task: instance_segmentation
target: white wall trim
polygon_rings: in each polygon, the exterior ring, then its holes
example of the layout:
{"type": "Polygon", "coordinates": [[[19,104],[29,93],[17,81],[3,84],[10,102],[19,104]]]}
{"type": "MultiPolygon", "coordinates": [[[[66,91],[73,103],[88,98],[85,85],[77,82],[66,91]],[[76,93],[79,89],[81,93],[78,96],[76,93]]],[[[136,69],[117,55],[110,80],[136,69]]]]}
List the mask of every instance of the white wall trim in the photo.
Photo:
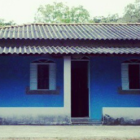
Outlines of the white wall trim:
{"type": "Polygon", "coordinates": [[[64,56],[64,105],[65,111],[66,109],[68,113],[71,118],[71,57],[69,56],[64,56]]]}

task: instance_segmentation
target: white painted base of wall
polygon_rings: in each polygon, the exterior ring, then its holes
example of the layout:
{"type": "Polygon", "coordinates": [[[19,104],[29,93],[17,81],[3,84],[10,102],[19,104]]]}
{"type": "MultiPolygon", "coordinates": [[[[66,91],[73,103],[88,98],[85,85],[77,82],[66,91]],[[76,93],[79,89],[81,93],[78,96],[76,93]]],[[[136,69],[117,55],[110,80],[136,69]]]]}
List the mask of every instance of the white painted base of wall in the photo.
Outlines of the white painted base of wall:
{"type": "Polygon", "coordinates": [[[66,108],[62,107],[63,108],[30,108],[32,107],[26,108],[17,107],[13,108],[7,108],[3,107],[5,108],[0,108],[0,124],[18,124],[43,124],[41,125],[50,124],[70,124],[71,122],[71,118],[69,116],[69,112],[67,112],[66,108]]]}
{"type": "Polygon", "coordinates": [[[140,125],[140,108],[138,107],[118,107],[120,108],[116,107],[104,107],[103,110],[103,124],[125,124],[140,125]]]}

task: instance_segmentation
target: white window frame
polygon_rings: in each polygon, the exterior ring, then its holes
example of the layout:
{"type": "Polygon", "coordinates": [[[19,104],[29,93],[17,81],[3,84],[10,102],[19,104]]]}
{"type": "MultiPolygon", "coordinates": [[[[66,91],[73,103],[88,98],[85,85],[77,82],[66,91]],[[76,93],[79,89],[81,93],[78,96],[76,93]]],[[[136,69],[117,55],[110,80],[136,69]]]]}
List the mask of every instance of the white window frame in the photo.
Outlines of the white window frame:
{"type": "Polygon", "coordinates": [[[140,92],[140,89],[130,89],[129,86],[129,65],[139,65],[140,67],[140,63],[122,63],[121,68],[121,74],[122,86],[122,90],[134,90],[138,91],[139,90],[140,92]]]}
{"type": "Polygon", "coordinates": [[[56,64],[54,63],[31,63],[30,66],[30,90],[46,90],[44,91],[49,90],[56,90],[56,64]],[[38,65],[49,65],[49,89],[38,89],[38,82],[37,84],[38,81],[37,76],[38,78],[37,73],[38,65]]]}

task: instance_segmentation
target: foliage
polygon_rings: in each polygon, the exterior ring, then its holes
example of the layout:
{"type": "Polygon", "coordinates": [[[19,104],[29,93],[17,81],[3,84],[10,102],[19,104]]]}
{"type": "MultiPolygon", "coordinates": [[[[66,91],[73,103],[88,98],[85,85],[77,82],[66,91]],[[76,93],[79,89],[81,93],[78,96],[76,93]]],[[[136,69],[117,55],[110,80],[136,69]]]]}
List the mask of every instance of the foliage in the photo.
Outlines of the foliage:
{"type": "Polygon", "coordinates": [[[93,18],[93,22],[98,23],[135,23],[140,22],[140,0],[137,0],[133,3],[129,4],[125,7],[123,16],[121,17],[118,16],[118,14],[109,15],[106,17],[102,17],[104,16],[100,17],[95,17],[93,18]]]}
{"type": "Polygon", "coordinates": [[[106,17],[102,16],[96,17],[93,18],[93,22],[96,23],[114,23],[118,22],[119,18],[118,14],[112,14],[114,15],[109,15],[106,17]]]}
{"type": "Polygon", "coordinates": [[[122,18],[122,22],[132,23],[139,22],[140,22],[140,0],[136,0],[135,3],[128,4],[125,8],[123,17],[122,18]]]}
{"type": "MultiPolygon", "coordinates": [[[[36,20],[33,22],[50,23],[133,23],[140,22],[140,0],[135,0],[135,2],[129,4],[125,7],[123,16],[121,17],[120,18],[118,14],[112,14],[105,17],[106,16],[99,16],[93,17],[91,20],[90,16],[91,17],[87,9],[86,10],[83,6],[71,7],[70,7],[66,5],[62,2],[54,2],[53,4],[49,4],[42,6],[41,4],[38,9],[34,19],[36,20]]],[[[6,22],[4,19],[0,19],[0,26],[16,25],[14,21],[10,21],[6,22]]]]}
{"type": "Polygon", "coordinates": [[[58,3],[54,2],[51,6],[51,4],[48,4],[44,6],[41,5],[38,9],[38,10],[35,16],[35,22],[56,23],[84,23],[89,22],[90,18],[89,12],[82,6],[74,7],[71,8],[66,5],[65,6],[62,2],[58,3]]]}
{"type": "Polygon", "coordinates": [[[0,19],[0,26],[4,26],[15,25],[15,22],[13,21],[6,22],[4,19],[0,19]]]}

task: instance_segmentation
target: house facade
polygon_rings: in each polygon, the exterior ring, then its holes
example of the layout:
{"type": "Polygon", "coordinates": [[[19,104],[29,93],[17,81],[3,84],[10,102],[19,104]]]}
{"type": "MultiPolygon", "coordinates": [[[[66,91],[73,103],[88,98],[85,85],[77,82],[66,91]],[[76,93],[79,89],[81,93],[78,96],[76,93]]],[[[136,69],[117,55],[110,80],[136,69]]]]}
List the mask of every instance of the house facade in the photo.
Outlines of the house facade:
{"type": "Polygon", "coordinates": [[[5,27],[0,28],[0,125],[33,124],[45,125],[50,124],[64,124],[81,123],[94,123],[99,123],[107,125],[117,124],[126,125],[124,124],[140,125],[140,40],[140,24],[28,24],[28,25],[5,27]]]}

